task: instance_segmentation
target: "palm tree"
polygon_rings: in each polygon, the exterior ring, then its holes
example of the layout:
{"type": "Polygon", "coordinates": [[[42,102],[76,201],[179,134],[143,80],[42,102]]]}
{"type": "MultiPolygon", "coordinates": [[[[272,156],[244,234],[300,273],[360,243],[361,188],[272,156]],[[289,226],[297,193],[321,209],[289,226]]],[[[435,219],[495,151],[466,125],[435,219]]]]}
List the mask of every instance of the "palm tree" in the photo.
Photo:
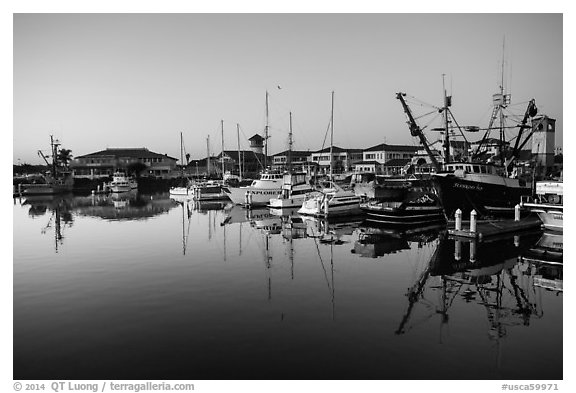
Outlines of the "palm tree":
{"type": "Polygon", "coordinates": [[[72,159],[73,155],[71,153],[73,152],[69,149],[60,149],[56,158],[58,163],[59,163],[66,168],[68,168],[69,164],[69,163],[72,159]]]}

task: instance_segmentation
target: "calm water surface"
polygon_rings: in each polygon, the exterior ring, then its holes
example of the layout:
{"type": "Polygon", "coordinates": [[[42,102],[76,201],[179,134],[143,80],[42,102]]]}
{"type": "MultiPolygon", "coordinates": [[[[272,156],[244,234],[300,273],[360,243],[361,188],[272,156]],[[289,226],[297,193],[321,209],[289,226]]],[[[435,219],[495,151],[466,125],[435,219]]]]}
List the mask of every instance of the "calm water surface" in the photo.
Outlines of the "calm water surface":
{"type": "MultiPolygon", "coordinates": [[[[562,265],[537,263],[544,241],[562,248],[562,238],[535,233],[484,244],[457,244],[439,229],[407,233],[368,226],[361,222],[345,224],[300,220],[297,215],[276,216],[265,210],[246,211],[240,208],[215,204],[201,206],[169,199],[167,194],[14,200],[14,379],[480,379],[562,379],[562,265]]],[[[562,255],[546,253],[555,262],[561,261],[562,255]]]]}

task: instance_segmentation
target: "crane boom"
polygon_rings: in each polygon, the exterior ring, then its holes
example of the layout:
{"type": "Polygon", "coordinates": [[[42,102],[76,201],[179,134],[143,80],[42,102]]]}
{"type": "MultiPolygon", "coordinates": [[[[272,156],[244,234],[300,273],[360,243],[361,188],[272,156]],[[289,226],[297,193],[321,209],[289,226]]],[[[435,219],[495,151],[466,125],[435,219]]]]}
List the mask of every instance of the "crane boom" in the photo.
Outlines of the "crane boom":
{"type": "Polygon", "coordinates": [[[432,152],[424,135],[421,129],[416,122],[414,118],[410,109],[404,99],[405,93],[398,92],[396,96],[397,99],[399,99],[406,114],[408,118],[408,123],[410,131],[412,136],[416,136],[420,139],[420,143],[422,144],[426,151],[430,159],[435,167],[437,171],[441,171],[442,167],[432,152]]]}

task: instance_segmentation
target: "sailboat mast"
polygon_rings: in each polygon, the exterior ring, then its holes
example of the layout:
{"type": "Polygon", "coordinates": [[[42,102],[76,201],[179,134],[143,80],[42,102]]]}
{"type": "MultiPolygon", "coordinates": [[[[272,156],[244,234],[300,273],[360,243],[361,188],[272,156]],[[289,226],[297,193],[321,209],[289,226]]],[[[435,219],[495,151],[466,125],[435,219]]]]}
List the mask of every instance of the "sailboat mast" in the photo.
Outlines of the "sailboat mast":
{"type": "Polygon", "coordinates": [[[181,131],[180,136],[180,151],[181,159],[180,157],[181,167],[181,175],[183,179],[184,177],[184,166],[183,161],[184,163],[183,152],[183,135],[181,131]]]}
{"type": "Polygon", "coordinates": [[[268,137],[269,127],[269,117],[268,96],[268,91],[266,91],[265,104],[265,118],[266,116],[265,123],[266,121],[265,128],[265,136],[264,141],[265,145],[264,160],[264,169],[265,171],[267,167],[268,145],[268,141],[269,135],[268,137]]]}
{"type": "Polygon", "coordinates": [[[222,176],[222,180],[224,180],[224,173],[225,169],[224,162],[224,133],[223,120],[221,120],[221,151],[222,149],[221,158],[222,176]]]}
{"type": "Polygon", "coordinates": [[[334,107],[334,91],[332,91],[331,94],[331,122],[330,120],[331,128],[330,151],[330,180],[333,180],[333,137],[334,121],[333,117],[334,107]]]}
{"type": "Polygon", "coordinates": [[[240,144],[239,129],[239,125],[237,122],[237,138],[238,152],[238,156],[239,174],[239,180],[242,181],[242,162],[240,156],[241,156],[240,149],[240,144]]]}
{"type": "Polygon", "coordinates": [[[289,142],[288,161],[288,171],[291,172],[292,170],[292,147],[293,143],[292,138],[292,114],[293,113],[289,112],[289,142]]]}
{"type": "Polygon", "coordinates": [[[210,156],[209,135],[207,137],[207,171],[207,175],[209,178],[210,174],[210,156]]]}
{"type": "Polygon", "coordinates": [[[503,38],[502,50],[503,54],[502,55],[501,74],[500,93],[503,98],[502,106],[500,109],[500,120],[499,118],[500,124],[500,160],[503,165],[505,161],[505,156],[504,152],[505,146],[504,120],[504,113],[502,109],[506,102],[506,98],[504,94],[504,66],[505,44],[505,38],[503,38]]]}

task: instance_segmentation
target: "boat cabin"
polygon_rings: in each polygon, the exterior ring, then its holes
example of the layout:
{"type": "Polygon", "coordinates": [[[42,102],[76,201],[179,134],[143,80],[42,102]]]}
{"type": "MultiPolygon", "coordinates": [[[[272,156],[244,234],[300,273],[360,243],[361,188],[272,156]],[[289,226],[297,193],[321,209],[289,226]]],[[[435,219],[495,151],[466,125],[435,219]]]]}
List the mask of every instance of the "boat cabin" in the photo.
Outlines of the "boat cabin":
{"type": "Polygon", "coordinates": [[[445,164],[444,170],[449,172],[453,172],[460,171],[467,173],[483,174],[502,175],[503,171],[503,168],[498,168],[493,165],[478,163],[456,162],[445,164]]]}

